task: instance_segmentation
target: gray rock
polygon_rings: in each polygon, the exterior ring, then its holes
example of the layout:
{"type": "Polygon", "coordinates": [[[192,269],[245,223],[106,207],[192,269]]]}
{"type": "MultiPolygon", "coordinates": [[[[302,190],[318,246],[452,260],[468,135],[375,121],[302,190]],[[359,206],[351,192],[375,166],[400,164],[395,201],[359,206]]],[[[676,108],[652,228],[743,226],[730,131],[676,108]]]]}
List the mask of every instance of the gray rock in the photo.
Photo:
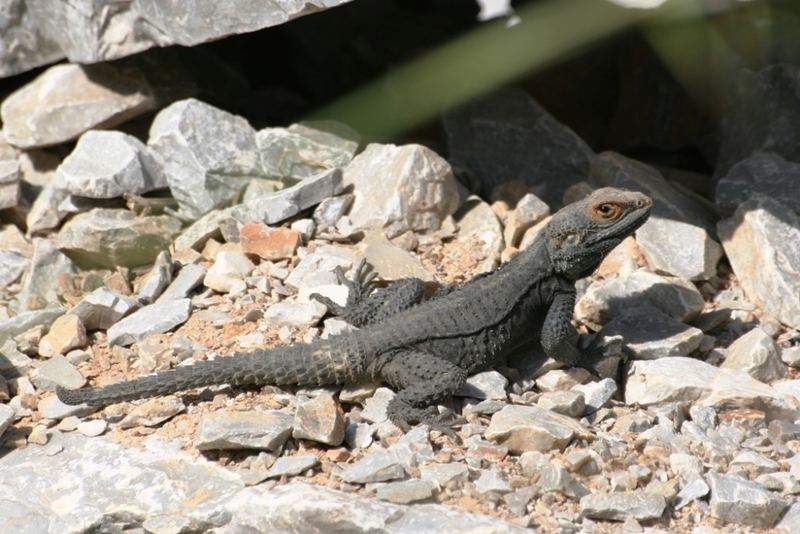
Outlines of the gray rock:
{"type": "Polygon", "coordinates": [[[391,281],[411,277],[418,278],[424,281],[432,282],[434,278],[432,274],[425,269],[418,257],[386,240],[382,234],[370,233],[356,248],[356,256],[365,259],[382,280],[391,281]]]}
{"type": "Polygon", "coordinates": [[[107,209],[97,208],[85,213],[79,214],[63,225],[57,237],[57,247],[79,265],[85,268],[106,268],[113,269],[118,266],[133,267],[152,264],[160,252],[167,249],[172,240],[180,232],[181,224],[178,219],[165,215],[138,217],[132,212],[122,209],[107,209]]]}
{"type": "Polygon", "coordinates": [[[221,234],[220,225],[230,218],[234,208],[227,208],[223,209],[210,211],[195,221],[181,232],[174,242],[174,251],[180,251],[188,249],[202,250],[202,248],[210,238],[221,238],[221,234]]]}
{"type": "Polygon", "coordinates": [[[672,185],[654,168],[612,152],[605,152],[595,157],[592,163],[592,181],[599,186],[611,186],[643,191],[655,201],[650,218],[636,233],[636,240],[649,263],[656,271],[691,280],[707,279],[716,273],[716,266],[722,255],[722,249],[714,239],[716,221],[708,204],[700,198],[672,185]],[[671,239],[663,239],[666,234],[671,239]]]}
{"type": "Polygon", "coordinates": [[[307,254],[284,280],[285,285],[299,289],[306,287],[311,287],[338,283],[333,269],[340,266],[346,271],[353,265],[353,251],[349,248],[334,246],[323,246],[317,248],[314,252],[307,254]]]}
{"type": "Polygon", "coordinates": [[[141,282],[137,290],[137,299],[144,304],[150,304],[155,301],[158,297],[171,282],[173,274],[173,262],[169,250],[162,250],[157,256],[152,267],[141,282]]]}
{"type": "Polygon", "coordinates": [[[22,255],[15,251],[0,250],[0,290],[15,282],[21,277],[23,273],[30,265],[30,261],[22,255]]]}
{"type": "Polygon", "coordinates": [[[394,443],[389,447],[388,451],[395,456],[404,468],[409,471],[417,467],[422,460],[431,460],[434,454],[429,437],[429,429],[427,425],[418,425],[404,434],[394,443]]]}
{"type": "Polygon", "coordinates": [[[738,468],[743,468],[748,472],[758,474],[777,472],[781,468],[779,463],[751,450],[745,450],[736,454],[729,464],[731,469],[738,468]]]}
{"type": "MultiPolygon", "coordinates": [[[[737,79],[730,81],[731,94],[727,101],[722,119],[721,138],[715,169],[718,174],[725,174],[732,166],[759,151],[772,152],[792,161],[800,161],[799,139],[791,124],[800,119],[800,99],[797,95],[797,89],[800,84],[800,69],[795,65],[786,62],[766,66],[757,71],[742,68],[737,79]]],[[[781,197],[789,191],[781,191],[781,197]]]]}
{"type": "Polygon", "coordinates": [[[420,473],[421,479],[429,481],[436,485],[439,490],[449,486],[463,483],[468,481],[469,477],[469,468],[463,463],[455,463],[439,464],[438,463],[424,466],[420,468],[420,473]]]}
{"type": "Polygon", "coordinates": [[[349,215],[354,225],[361,228],[382,229],[390,239],[410,230],[418,232],[438,230],[443,220],[457,210],[459,197],[455,178],[448,162],[429,149],[420,145],[406,145],[402,146],[371,144],[345,167],[343,174],[343,185],[354,187],[355,200],[349,215]]]}
{"type": "Polygon", "coordinates": [[[51,67],[30,82],[7,97],[0,106],[0,115],[3,125],[3,132],[8,142],[20,148],[40,147],[57,144],[74,139],[86,131],[96,127],[110,128],[154,108],[156,103],[144,76],[140,71],[111,64],[83,65],[63,64],[51,67]]]}
{"type": "Polygon", "coordinates": [[[150,399],[140,404],[135,405],[125,416],[119,423],[120,428],[125,429],[139,426],[150,427],[155,427],[184,411],[187,408],[181,399],[172,395],[150,399]]]}
{"type": "Polygon", "coordinates": [[[475,483],[475,489],[477,493],[482,494],[494,493],[501,494],[512,492],[512,488],[509,482],[499,473],[493,470],[482,470],[478,478],[475,483]]]}
{"type": "Polygon", "coordinates": [[[505,246],[502,226],[496,215],[489,204],[476,196],[470,196],[456,212],[454,216],[459,231],[456,237],[456,242],[462,245],[465,251],[473,257],[477,264],[474,270],[475,274],[492,271],[500,262],[500,255],[505,246]]]}
{"type": "Polygon", "coordinates": [[[639,491],[619,492],[607,494],[596,493],[584,496],[580,501],[581,515],[591,518],[618,521],[624,521],[630,517],[640,521],[652,520],[660,518],[666,507],[666,501],[663,496],[639,491]]]}
{"type": "Polygon", "coordinates": [[[366,400],[363,411],[361,413],[361,417],[366,420],[373,423],[379,423],[388,419],[387,411],[388,405],[397,394],[390,389],[385,387],[380,387],[375,392],[373,396],[366,400]]]}
{"type": "Polygon", "coordinates": [[[167,186],[166,178],[145,145],[133,136],[118,131],[88,131],[80,137],[75,148],[70,155],[66,157],[56,171],[56,178],[61,186],[74,195],[98,199],[107,199],[120,197],[125,193],[142,194],[167,186]]]}
{"type": "Polygon", "coordinates": [[[321,443],[337,446],[341,444],[345,435],[345,424],[340,407],[332,395],[323,394],[298,404],[295,414],[292,437],[296,439],[307,439],[321,443]]]}
{"type": "Polygon", "coordinates": [[[651,360],[668,357],[686,356],[698,348],[704,337],[703,331],[684,324],[673,319],[654,307],[646,304],[633,308],[627,308],[619,315],[610,321],[602,330],[602,334],[608,336],[622,336],[626,346],[634,354],[635,358],[651,360]]]}
{"type": "Polygon", "coordinates": [[[185,322],[189,317],[192,306],[190,299],[178,299],[153,304],[143,307],[115,324],[108,331],[108,346],[117,345],[127,346],[143,340],[151,335],[165,332],[185,322]]]}
{"type": "Polygon", "coordinates": [[[788,504],[778,496],[767,491],[758,484],[738,477],[722,475],[712,471],[708,475],[708,480],[711,490],[711,496],[709,504],[711,516],[727,523],[751,526],[758,528],[769,528],[773,526],[786,508],[788,504]]]}
{"type": "Polygon", "coordinates": [[[10,407],[4,404],[0,404],[0,438],[5,431],[11,424],[15,418],[15,414],[14,410],[10,407]]]}
{"type": "Polygon", "coordinates": [[[709,493],[710,488],[703,478],[695,478],[686,484],[680,491],[674,504],[674,508],[678,510],[698,499],[705,497],[709,493]]]}
{"type": "Polygon", "coordinates": [[[115,292],[105,287],[100,287],[85,297],[67,313],[78,316],[87,330],[106,330],[133,311],[139,307],[139,303],[133,299],[115,292]]]}
{"type": "Polygon", "coordinates": [[[14,208],[19,204],[21,196],[20,181],[21,176],[19,163],[15,160],[6,160],[0,159],[0,209],[14,208]]]}
{"type": "Polygon", "coordinates": [[[564,192],[572,185],[583,180],[588,173],[593,152],[572,130],[557,121],[527,93],[519,89],[504,89],[480,98],[446,113],[443,120],[450,160],[464,166],[476,176],[485,194],[498,185],[515,180],[525,181],[534,186],[536,195],[553,207],[561,205],[564,192]]]}
{"type": "Polygon", "coordinates": [[[407,504],[424,500],[431,498],[433,494],[433,485],[430,481],[424,480],[409,480],[398,482],[390,482],[379,487],[376,491],[376,497],[381,500],[401,504],[407,504]]]}
{"type": "Polygon", "coordinates": [[[584,413],[591,413],[597,411],[613,398],[618,389],[615,380],[609,378],[605,378],[599,381],[574,386],[572,390],[582,394],[585,400],[585,408],[584,413]]]}
{"type": "Polygon", "coordinates": [[[79,388],[85,384],[86,380],[81,374],[75,366],[68,362],[64,356],[56,355],[46,361],[32,372],[30,377],[32,382],[39,390],[50,391],[54,391],[57,385],[70,389],[74,389],[79,388]]]}
{"type": "Polygon", "coordinates": [[[542,492],[558,492],[569,498],[575,499],[579,499],[590,493],[586,487],[577,480],[568,472],[562,467],[554,465],[550,465],[542,471],[539,479],[538,484],[542,492]]]}
{"type": "Polygon", "coordinates": [[[155,302],[161,302],[171,300],[180,299],[188,297],[193,290],[202,284],[207,274],[207,269],[201,265],[195,264],[187,264],[182,267],[173,280],[162,294],[158,298],[155,302]]]}
{"type": "Polygon", "coordinates": [[[262,449],[272,451],[279,451],[292,432],[293,417],[285,412],[274,410],[265,412],[255,411],[240,412],[236,411],[218,411],[202,415],[195,436],[194,445],[197,450],[239,449],[262,449]]]}
{"type": "Polygon", "coordinates": [[[720,212],[726,215],[732,215],[740,204],[756,195],[762,195],[777,199],[800,215],[800,192],[794,186],[800,179],[800,163],[789,161],[774,153],[755,153],[734,165],[727,174],[718,181],[715,196],[715,203],[720,212]]]}
{"type": "Polygon", "coordinates": [[[584,396],[582,392],[575,390],[569,390],[567,391],[556,391],[546,392],[541,395],[537,401],[537,405],[542,408],[560,414],[575,418],[579,417],[583,414],[586,405],[584,396]]]}
{"type": "Polygon", "coordinates": [[[505,242],[508,246],[518,246],[520,243],[526,231],[541,221],[550,214],[549,206],[543,201],[531,193],[527,193],[518,201],[514,210],[510,213],[505,221],[505,226],[503,235],[505,242]]]}
{"type": "Polygon", "coordinates": [[[694,455],[683,453],[672,453],[669,457],[669,462],[670,470],[684,481],[690,481],[696,479],[701,478],[703,474],[703,463],[701,459],[694,455]]]}
{"type": "Polygon", "coordinates": [[[230,213],[234,218],[243,223],[259,222],[270,225],[275,224],[295,215],[301,211],[317,204],[324,199],[339,194],[342,189],[342,174],[340,169],[334,168],[317,173],[305,179],[290,187],[268,195],[255,198],[233,208],[230,213]]]}
{"type": "Polygon", "coordinates": [[[782,378],[786,375],[787,369],[779,357],[779,351],[778,347],[771,337],[760,328],[756,327],[734,341],[728,348],[725,360],[720,367],[728,369],[736,369],[744,371],[754,378],[763,382],[769,382],[782,378]]]}
{"type": "Polygon", "coordinates": [[[457,395],[465,397],[470,397],[478,399],[493,399],[504,400],[507,398],[506,389],[509,380],[497,371],[485,371],[468,377],[467,382],[457,395]]]}
{"type": "Polygon", "coordinates": [[[34,252],[29,270],[23,275],[22,288],[17,297],[17,311],[25,311],[41,309],[59,302],[59,280],[62,275],[70,275],[73,271],[73,265],[69,258],[54,247],[50,240],[36,237],[33,241],[34,247],[34,252]]]}
{"type": "Polygon", "coordinates": [[[11,338],[20,334],[36,326],[41,325],[48,327],[59,317],[64,314],[64,309],[60,306],[54,306],[48,308],[21,313],[8,319],[0,320],[0,344],[11,338]]]}
{"type": "Polygon", "coordinates": [[[629,369],[625,390],[625,400],[627,404],[638,404],[645,407],[658,405],[666,402],[689,401],[698,401],[702,405],[719,409],[748,408],[764,411],[768,418],[787,419],[793,420],[798,414],[798,403],[792,399],[788,399],[775,389],[751,377],[744,372],[718,368],[696,359],[681,357],[673,357],[650,361],[634,361],[629,369]]]}
{"type": "Polygon", "coordinates": [[[353,449],[365,449],[373,443],[372,430],[370,425],[366,423],[356,423],[350,422],[345,428],[345,440],[348,446],[353,449]]]}
{"type": "Polygon", "coordinates": [[[282,457],[278,458],[273,465],[269,469],[267,477],[270,478],[285,476],[294,476],[299,475],[318,465],[319,461],[315,455],[311,454],[306,455],[282,457]]]}
{"type": "Polygon", "coordinates": [[[598,328],[627,309],[639,304],[651,305],[679,322],[688,322],[699,316],[704,306],[703,297],[692,283],[676,277],[667,277],[651,273],[643,269],[639,269],[628,275],[600,280],[593,282],[576,304],[575,313],[578,320],[598,328]]]}
{"type": "Polygon", "coordinates": [[[28,232],[33,235],[43,233],[50,230],[56,229],[69,214],[67,210],[61,208],[61,205],[70,197],[69,193],[58,185],[51,182],[45,185],[34,201],[26,217],[26,224],[28,228],[28,232]]]}
{"type": "Polygon", "coordinates": [[[781,519],[775,526],[776,530],[782,533],[789,534],[793,534],[800,531],[800,502],[795,502],[790,505],[787,511],[781,519]]]}
{"type": "Polygon", "coordinates": [[[509,405],[493,415],[490,424],[485,433],[486,439],[500,443],[508,447],[509,451],[516,453],[521,453],[525,451],[549,451],[555,449],[563,450],[575,436],[584,437],[588,436],[587,430],[571,418],[551,412],[537,406],[509,405]]]}
{"type": "MultiPolygon", "coordinates": [[[[330,168],[343,167],[352,159],[358,147],[358,141],[342,137],[314,127],[316,124],[293,124],[286,128],[266,128],[257,132],[256,142],[261,154],[262,165],[267,175],[280,178],[303,179],[330,168]]],[[[349,135],[357,139],[357,134],[352,130],[349,135]]]]}
{"type": "Polygon", "coordinates": [[[740,204],[732,218],[721,221],[718,225],[724,248],[735,274],[750,301],[767,313],[794,328],[800,328],[800,216],[776,200],[761,195],[740,204]]]}
{"type": "Polygon", "coordinates": [[[689,409],[689,413],[692,421],[702,429],[707,431],[716,427],[717,423],[717,417],[716,410],[710,407],[705,407],[693,405],[689,409]]]}
{"type": "Polygon", "coordinates": [[[244,252],[232,250],[223,250],[214,255],[214,263],[208,270],[203,280],[204,285],[218,292],[225,293],[229,292],[237,285],[242,286],[244,283],[244,278],[249,275],[254,270],[255,266],[250,260],[244,252]]]}
{"type": "Polygon", "coordinates": [[[347,468],[340,475],[343,480],[349,483],[356,483],[363,484],[373,482],[379,482],[403,478],[407,475],[396,457],[396,456],[385,450],[378,450],[363,457],[347,468]]]}
{"type": "Polygon", "coordinates": [[[790,367],[795,368],[800,368],[800,345],[792,347],[783,347],[780,351],[780,355],[781,359],[784,363],[790,367]]]}
{"type": "Polygon", "coordinates": [[[210,462],[198,461],[189,454],[169,450],[170,461],[163,461],[169,446],[155,439],[142,449],[126,447],[105,438],[88,438],[73,434],[63,434],[62,453],[50,457],[42,447],[29,447],[14,450],[0,458],[0,469],[5,474],[0,496],[7,505],[0,509],[0,530],[14,532],[26,530],[55,534],[71,531],[105,530],[141,528],[142,518],[163,517],[165,510],[194,519],[201,525],[233,532],[290,532],[300,524],[310,534],[337,532],[396,534],[404,532],[446,532],[469,531],[497,534],[521,534],[528,531],[488,517],[468,514],[449,507],[425,504],[409,507],[386,503],[313,485],[294,482],[269,489],[264,486],[245,487],[238,474],[210,462]],[[65,494],[72,496],[70,513],[67,517],[54,511],[45,504],[63,498],[65,494]],[[126,514],[119,514],[119,502],[126,502],[126,514]],[[198,502],[197,495],[207,495],[198,502]]]}
{"type": "Polygon", "coordinates": [[[13,378],[27,375],[32,365],[32,360],[25,354],[19,351],[15,342],[11,339],[6,339],[4,342],[0,341],[0,375],[9,378],[13,378]]]}
{"type": "Polygon", "coordinates": [[[315,301],[311,302],[295,302],[284,301],[271,305],[264,314],[264,318],[271,324],[301,327],[306,327],[316,325],[325,314],[327,310],[325,306],[315,301]]]}
{"type": "Polygon", "coordinates": [[[313,220],[319,225],[324,225],[330,227],[335,227],[340,218],[348,213],[353,203],[355,196],[351,193],[347,193],[336,196],[323,199],[315,209],[313,213],[313,220]]]}

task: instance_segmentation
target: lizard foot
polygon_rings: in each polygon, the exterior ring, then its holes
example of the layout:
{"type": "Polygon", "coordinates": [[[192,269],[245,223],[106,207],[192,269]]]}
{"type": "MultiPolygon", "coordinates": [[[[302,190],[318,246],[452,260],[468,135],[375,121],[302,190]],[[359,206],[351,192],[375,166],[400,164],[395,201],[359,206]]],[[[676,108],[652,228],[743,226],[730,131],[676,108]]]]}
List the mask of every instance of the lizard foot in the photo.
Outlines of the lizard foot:
{"type": "Polygon", "coordinates": [[[457,434],[453,427],[465,424],[466,420],[452,413],[439,414],[435,407],[431,407],[423,409],[404,405],[398,409],[390,411],[389,417],[392,422],[405,433],[409,431],[412,426],[410,422],[427,425],[430,430],[436,430],[449,437],[458,444],[462,443],[461,437],[457,434]]]}
{"type": "Polygon", "coordinates": [[[348,288],[348,296],[346,304],[343,307],[326,297],[315,292],[308,297],[317,301],[326,306],[331,313],[338,316],[346,314],[347,310],[351,309],[371,292],[373,284],[377,274],[363,257],[354,268],[352,280],[347,278],[341,266],[337,266],[334,270],[338,283],[348,288]]]}

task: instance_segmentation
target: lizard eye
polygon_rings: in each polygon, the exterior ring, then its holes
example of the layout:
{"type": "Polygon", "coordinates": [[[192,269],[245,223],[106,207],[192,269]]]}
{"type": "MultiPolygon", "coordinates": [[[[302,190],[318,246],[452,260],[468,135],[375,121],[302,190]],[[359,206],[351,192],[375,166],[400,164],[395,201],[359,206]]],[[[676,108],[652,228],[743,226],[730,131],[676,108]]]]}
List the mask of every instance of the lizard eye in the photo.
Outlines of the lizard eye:
{"type": "Polygon", "coordinates": [[[605,220],[609,220],[616,219],[619,215],[621,210],[618,205],[610,203],[604,203],[599,205],[594,209],[598,217],[605,220]]]}

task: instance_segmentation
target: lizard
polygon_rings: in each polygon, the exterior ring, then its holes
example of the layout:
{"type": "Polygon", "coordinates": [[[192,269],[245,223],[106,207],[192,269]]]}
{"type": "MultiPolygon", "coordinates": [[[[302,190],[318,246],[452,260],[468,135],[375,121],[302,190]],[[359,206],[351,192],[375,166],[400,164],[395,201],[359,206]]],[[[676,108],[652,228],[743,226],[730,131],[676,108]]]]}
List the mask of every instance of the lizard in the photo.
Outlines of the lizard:
{"type": "Polygon", "coordinates": [[[613,188],[602,188],[556,212],[531,245],[489,273],[483,274],[425,300],[423,281],[411,277],[378,289],[373,284],[375,275],[359,263],[349,281],[339,269],[336,277],[350,289],[344,308],[319,295],[314,296],[335,314],[360,327],[325,339],[237,353],[101,387],[70,390],[57,387],[58,399],[69,405],[85,404],[100,406],[213,385],[287,385],[308,386],[341,385],[372,379],[382,381],[398,391],[387,407],[388,418],[404,431],[413,423],[425,423],[439,429],[448,428],[435,406],[460,390],[468,376],[495,367],[511,353],[538,342],[547,355],[567,365],[590,368],[604,357],[606,348],[596,335],[580,334],[572,322],[577,280],[591,275],[608,253],[647,220],[653,203],[649,197],[641,193],[613,188]]]}

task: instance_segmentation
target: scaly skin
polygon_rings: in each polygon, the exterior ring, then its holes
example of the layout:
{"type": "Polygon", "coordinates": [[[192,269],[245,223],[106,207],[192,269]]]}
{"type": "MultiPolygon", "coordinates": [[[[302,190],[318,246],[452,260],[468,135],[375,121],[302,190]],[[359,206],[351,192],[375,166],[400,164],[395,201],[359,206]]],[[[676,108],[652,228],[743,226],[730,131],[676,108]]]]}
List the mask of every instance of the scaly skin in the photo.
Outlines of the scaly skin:
{"type": "Polygon", "coordinates": [[[571,365],[591,367],[603,356],[603,348],[582,338],[571,324],[577,280],[592,273],[607,253],[646,221],[652,204],[647,195],[605,187],[557,212],[535,243],[489,275],[482,275],[433,299],[421,302],[423,285],[420,280],[408,279],[375,291],[371,276],[363,263],[356,268],[353,282],[338,277],[351,288],[348,304],[343,308],[317,296],[331,311],[363,328],[328,339],[305,344],[241,353],[103,387],[78,390],[57,389],[58,398],[68,404],[102,405],[172,393],[187,389],[219,384],[327,385],[353,383],[367,377],[383,380],[399,391],[388,410],[391,420],[406,429],[409,422],[425,422],[440,426],[441,421],[432,414],[432,406],[458,391],[470,374],[492,368],[514,349],[539,341],[547,355],[571,365]]]}

